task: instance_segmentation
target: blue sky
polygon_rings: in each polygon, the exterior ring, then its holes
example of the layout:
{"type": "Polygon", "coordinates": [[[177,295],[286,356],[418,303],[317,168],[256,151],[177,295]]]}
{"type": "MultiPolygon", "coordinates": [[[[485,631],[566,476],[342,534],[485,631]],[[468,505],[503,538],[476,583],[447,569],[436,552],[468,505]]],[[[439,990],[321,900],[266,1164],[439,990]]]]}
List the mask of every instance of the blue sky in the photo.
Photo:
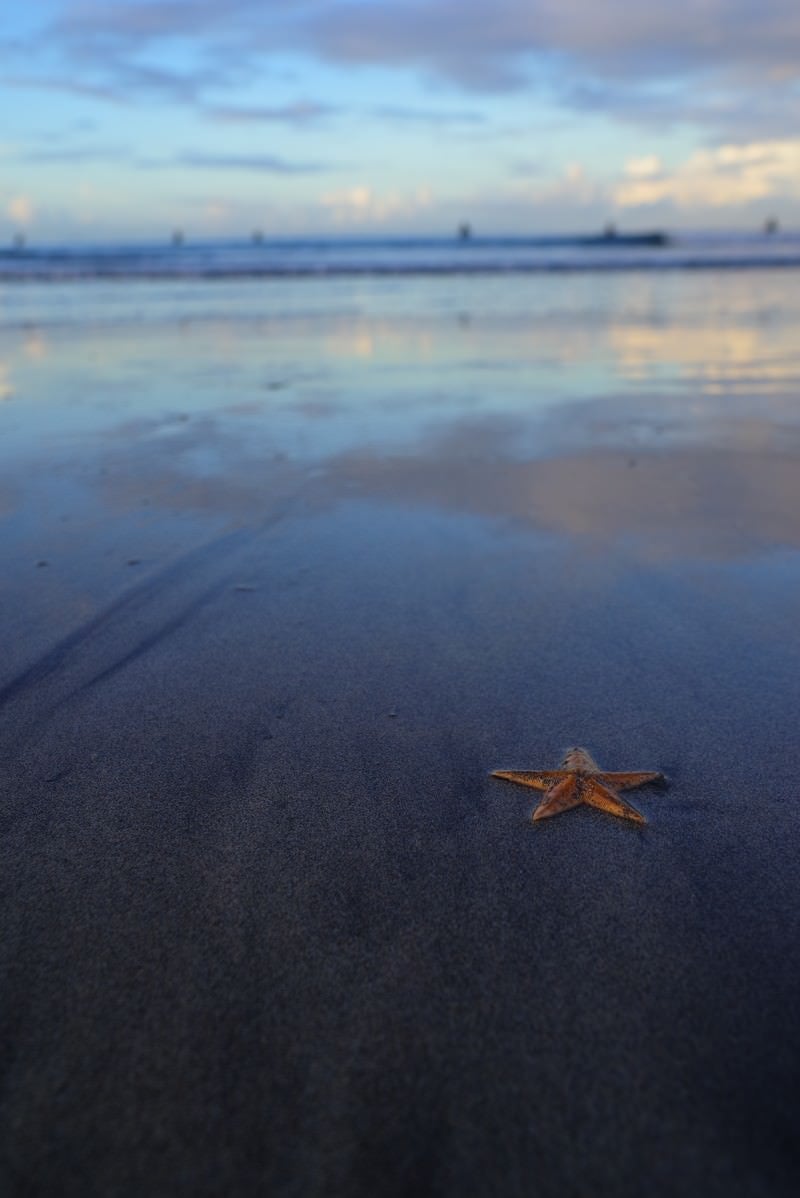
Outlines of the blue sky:
{"type": "Polygon", "coordinates": [[[162,237],[178,226],[192,236],[321,233],[449,233],[464,219],[481,232],[546,232],[594,229],[613,219],[622,228],[757,228],[772,214],[788,227],[800,227],[800,4],[793,0],[677,0],[633,6],[624,0],[229,0],[32,0],[2,6],[0,33],[0,245],[17,231],[42,240],[162,237]]]}

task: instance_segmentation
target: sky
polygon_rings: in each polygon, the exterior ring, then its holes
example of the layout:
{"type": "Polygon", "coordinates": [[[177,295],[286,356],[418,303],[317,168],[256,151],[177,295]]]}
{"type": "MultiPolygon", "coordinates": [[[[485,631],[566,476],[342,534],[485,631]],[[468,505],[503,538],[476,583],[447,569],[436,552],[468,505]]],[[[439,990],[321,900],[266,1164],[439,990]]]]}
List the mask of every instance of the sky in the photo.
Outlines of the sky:
{"type": "Polygon", "coordinates": [[[786,228],[800,228],[800,3],[796,0],[625,0],[119,0],[5,0],[0,9],[0,245],[19,234],[46,242],[165,238],[177,227],[193,237],[395,234],[449,234],[467,220],[477,234],[590,232],[613,221],[619,229],[758,229],[772,216],[786,228]]]}

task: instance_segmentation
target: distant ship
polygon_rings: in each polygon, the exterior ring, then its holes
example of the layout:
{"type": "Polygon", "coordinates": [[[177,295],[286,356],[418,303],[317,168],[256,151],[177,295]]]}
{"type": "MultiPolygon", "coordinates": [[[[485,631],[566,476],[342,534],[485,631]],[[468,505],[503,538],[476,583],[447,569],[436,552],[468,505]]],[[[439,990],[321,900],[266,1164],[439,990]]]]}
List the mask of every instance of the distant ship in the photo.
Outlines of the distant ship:
{"type": "Polygon", "coordinates": [[[635,247],[664,247],[670,244],[670,237],[664,231],[650,231],[639,233],[619,233],[614,225],[608,225],[602,234],[575,238],[578,244],[586,246],[605,246],[613,243],[615,248],[635,247]]]}
{"type": "MultiPolygon", "coordinates": [[[[612,222],[605,226],[603,233],[580,235],[541,235],[518,239],[524,243],[546,247],[584,247],[645,248],[662,248],[671,244],[671,238],[665,231],[655,230],[633,233],[620,233],[612,222]]],[[[470,223],[464,222],[458,226],[456,232],[457,240],[463,243],[471,241],[473,237],[473,231],[470,223]]],[[[504,237],[496,238],[478,238],[478,243],[482,245],[496,241],[504,241],[504,237]]]]}

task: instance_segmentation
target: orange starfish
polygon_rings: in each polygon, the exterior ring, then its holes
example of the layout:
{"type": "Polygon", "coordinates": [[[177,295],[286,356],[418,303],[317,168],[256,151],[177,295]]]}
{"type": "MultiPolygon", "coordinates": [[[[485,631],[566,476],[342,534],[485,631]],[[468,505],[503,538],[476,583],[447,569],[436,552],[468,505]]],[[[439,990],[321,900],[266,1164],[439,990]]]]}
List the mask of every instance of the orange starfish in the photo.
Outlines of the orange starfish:
{"type": "Polygon", "coordinates": [[[552,816],[584,803],[601,809],[611,814],[643,824],[647,822],[644,816],[615,792],[635,788],[651,782],[665,782],[664,775],[658,772],[602,772],[587,750],[576,747],[568,750],[559,769],[547,771],[493,771],[492,776],[504,779],[545,792],[545,797],[531,815],[534,821],[552,816]]]}

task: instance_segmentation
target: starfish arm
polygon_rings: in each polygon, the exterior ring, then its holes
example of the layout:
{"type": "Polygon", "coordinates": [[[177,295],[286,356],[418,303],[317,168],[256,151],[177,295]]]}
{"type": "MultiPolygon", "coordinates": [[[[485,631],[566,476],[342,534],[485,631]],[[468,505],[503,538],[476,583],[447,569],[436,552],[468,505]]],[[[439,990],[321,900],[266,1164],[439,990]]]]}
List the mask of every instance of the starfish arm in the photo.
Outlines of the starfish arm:
{"type": "Polygon", "coordinates": [[[630,804],[621,798],[601,782],[599,776],[588,780],[584,792],[584,802],[614,815],[640,823],[646,823],[647,819],[630,804]]]}
{"type": "Polygon", "coordinates": [[[492,772],[492,776],[544,791],[548,790],[559,781],[570,776],[570,771],[562,770],[540,771],[509,771],[497,770],[492,772]]]}
{"type": "Polygon", "coordinates": [[[635,788],[651,782],[664,782],[664,775],[659,772],[601,772],[598,776],[599,780],[615,790],[625,790],[635,788]]]}
{"type": "Polygon", "coordinates": [[[583,802],[582,788],[574,774],[569,774],[549,789],[544,799],[533,813],[532,818],[535,821],[553,816],[578,805],[583,802]]]}

